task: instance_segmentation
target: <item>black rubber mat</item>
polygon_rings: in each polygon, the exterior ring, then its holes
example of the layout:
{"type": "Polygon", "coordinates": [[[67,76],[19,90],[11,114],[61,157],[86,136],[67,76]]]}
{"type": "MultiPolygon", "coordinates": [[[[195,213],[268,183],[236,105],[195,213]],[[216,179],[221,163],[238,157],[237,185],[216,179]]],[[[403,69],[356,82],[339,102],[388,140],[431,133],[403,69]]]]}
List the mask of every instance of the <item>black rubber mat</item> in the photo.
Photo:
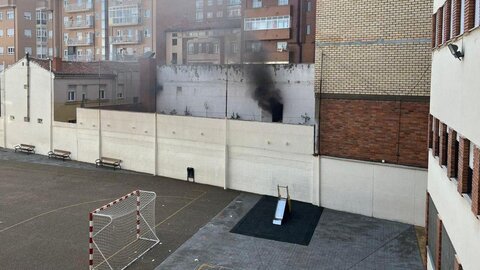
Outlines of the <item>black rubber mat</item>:
{"type": "Polygon", "coordinates": [[[283,242],[298,244],[308,246],[322,213],[323,208],[315,206],[311,204],[296,201],[292,201],[292,213],[281,226],[272,224],[278,199],[276,197],[264,196],[236,225],[230,232],[234,233],[283,242]]]}

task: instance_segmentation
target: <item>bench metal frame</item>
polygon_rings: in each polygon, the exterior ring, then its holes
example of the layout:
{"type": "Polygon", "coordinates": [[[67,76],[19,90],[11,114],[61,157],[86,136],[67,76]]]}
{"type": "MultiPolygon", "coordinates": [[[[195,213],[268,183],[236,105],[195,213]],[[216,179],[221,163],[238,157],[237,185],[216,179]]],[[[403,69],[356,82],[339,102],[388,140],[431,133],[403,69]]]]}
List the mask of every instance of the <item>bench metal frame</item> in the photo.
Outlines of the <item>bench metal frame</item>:
{"type": "Polygon", "coordinates": [[[118,169],[121,169],[121,166],[122,160],[103,157],[101,158],[100,158],[95,161],[96,167],[110,167],[114,169],[115,171],[118,167],[118,169]]]}
{"type": "Polygon", "coordinates": [[[29,154],[35,154],[35,146],[31,145],[21,144],[14,146],[14,151],[17,152],[21,152],[29,154]]]}
{"type": "Polygon", "coordinates": [[[60,159],[64,161],[69,160],[71,160],[71,152],[67,151],[59,150],[54,149],[56,150],[48,152],[48,158],[53,158],[60,159]]]}

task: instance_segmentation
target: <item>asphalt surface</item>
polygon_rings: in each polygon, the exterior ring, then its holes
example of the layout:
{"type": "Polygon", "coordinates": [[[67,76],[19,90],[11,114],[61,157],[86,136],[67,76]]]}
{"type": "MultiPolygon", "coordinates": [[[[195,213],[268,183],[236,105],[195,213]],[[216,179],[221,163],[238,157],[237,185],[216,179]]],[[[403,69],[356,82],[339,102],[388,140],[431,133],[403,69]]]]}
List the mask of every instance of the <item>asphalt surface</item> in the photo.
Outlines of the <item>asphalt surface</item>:
{"type": "Polygon", "coordinates": [[[216,217],[162,263],[156,270],[170,269],[187,270],[234,270],[263,270],[267,269],[278,270],[304,269],[319,270],[327,269],[338,270],[348,269],[361,270],[379,269],[392,270],[424,270],[419,250],[414,227],[410,225],[325,209],[316,228],[309,246],[305,246],[235,234],[230,231],[237,223],[258,201],[260,197],[256,195],[242,194],[216,217]]]}
{"type": "Polygon", "coordinates": [[[161,243],[127,269],[153,269],[213,218],[240,193],[233,191],[227,191],[214,187],[123,171],[115,171],[107,169],[98,169],[89,164],[49,160],[44,156],[17,154],[1,149],[0,154],[0,269],[16,270],[35,269],[41,270],[46,269],[88,269],[88,213],[106,203],[137,189],[157,192],[156,211],[156,230],[161,243]]]}

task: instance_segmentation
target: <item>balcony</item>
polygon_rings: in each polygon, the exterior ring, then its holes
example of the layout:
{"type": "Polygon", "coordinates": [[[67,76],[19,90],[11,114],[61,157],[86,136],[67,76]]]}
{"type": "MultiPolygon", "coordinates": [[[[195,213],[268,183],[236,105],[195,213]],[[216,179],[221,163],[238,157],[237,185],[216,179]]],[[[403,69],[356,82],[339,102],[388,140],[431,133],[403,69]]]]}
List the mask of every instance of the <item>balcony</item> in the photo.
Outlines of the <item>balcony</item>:
{"type": "Polygon", "coordinates": [[[90,62],[94,60],[94,59],[93,55],[66,55],[68,56],[64,56],[64,60],[72,62],[90,62]]]}
{"type": "Polygon", "coordinates": [[[93,33],[91,33],[85,36],[81,36],[74,38],[69,38],[66,40],[65,41],[65,45],[70,46],[89,46],[93,45],[94,41],[94,37],[93,33]]]}
{"type": "Polygon", "coordinates": [[[77,20],[65,21],[64,24],[65,28],[68,29],[85,29],[92,28],[94,25],[94,21],[93,17],[88,17],[85,19],[81,20],[77,20]]]}
{"type": "Polygon", "coordinates": [[[138,44],[142,42],[142,38],[141,31],[139,31],[137,30],[133,35],[129,35],[111,36],[110,39],[110,44],[115,45],[134,44],[138,44]]]}
{"type": "Polygon", "coordinates": [[[89,11],[93,9],[93,5],[92,1],[86,1],[88,2],[80,3],[70,3],[64,7],[65,12],[67,13],[82,12],[89,11]]]}
{"type": "Polygon", "coordinates": [[[141,17],[141,10],[138,4],[137,5],[121,6],[115,6],[109,8],[109,26],[121,26],[138,25],[142,23],[141,17]]]}
{"type": "Polygon", "coordinates": [[[133,54],[119,53],[114,53],[113,52],[111,61],[128,62],[136,62],[143,56],[141,55],[133,54]]]}

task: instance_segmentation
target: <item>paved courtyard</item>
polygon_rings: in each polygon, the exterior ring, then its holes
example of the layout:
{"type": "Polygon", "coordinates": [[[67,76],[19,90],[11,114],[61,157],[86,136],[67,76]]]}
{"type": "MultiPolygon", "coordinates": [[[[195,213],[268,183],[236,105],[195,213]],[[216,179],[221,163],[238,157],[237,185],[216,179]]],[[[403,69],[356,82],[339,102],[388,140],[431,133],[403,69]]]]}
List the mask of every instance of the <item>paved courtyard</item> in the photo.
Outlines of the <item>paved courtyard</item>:
{"type": "Polygon", "coordinates": [[[206,224],[235,198],[240,193],[233,191],[226,191],[220,188],[189,183],[181,181],[123,171],[115,171],[108,169],[96,169],[94,165],[72,162],[55,161],[38,155],[17,154],[1,149],[0,154],[0,269],[19,270],[33,269],[40,270],[51,270],[88,269],[88,213],[93,210],[117,198],[137,189],[153,191],[157,192],[156,215],[156,230],[161,242],[141,259],[132,265],[129,269],[153,269],[206,224]]]}
{"type": "Polygon", "coordinates": [[[155,270],[170,269],[193,269],[202,270],[213,269],[222,270],[233,269],[237,270],[246,269],[286,269],[348,269],[363,270],[368,269],[407,270],[424,269],[418,246],[414,226],[325,209],[321,217],[309,246],[297,245],[250,237],[229,232],[242,217],[253,207],[260,197],[256,195],[242,194],[216,217],[159,266],[155,270]]]}
{"type": "Polygon", "coordinates": [[[223,189],[126,171],[115,171],[97,168],[93,165],[76,162],[61,162],[37,155],[16,154],[0,148],[0,260],[2,269],[86,269],[88,256],[88,212],[118,197],[136,189],[151,190],[157,192],[156,221],[156,231],[162,242],[128,269],[168,269],[191,270],[226,269],[386,269],[423,269],[414,226],[325,209],[317,226],[309,246],[296,245],[235,234],[229,232],[245,214],[257,203],[261,196],[229,191],[223,189]]]}

